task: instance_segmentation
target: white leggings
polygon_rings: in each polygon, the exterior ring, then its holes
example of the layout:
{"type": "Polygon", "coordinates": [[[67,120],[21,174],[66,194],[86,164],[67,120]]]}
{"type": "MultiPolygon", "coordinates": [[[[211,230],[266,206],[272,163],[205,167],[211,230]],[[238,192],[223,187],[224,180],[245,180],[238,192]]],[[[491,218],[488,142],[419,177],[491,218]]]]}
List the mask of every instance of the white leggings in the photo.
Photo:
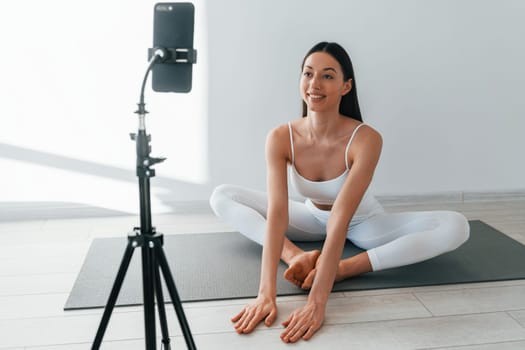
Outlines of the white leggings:
{"type": "MultiPolygon", "coordinates": [[[[347,233],[347,239],[358,247],[366,250],[374,271],[397,267],[416,263],[456,249],[468,239],[470,227],[467,220],[462,214],[451,211],[431,211],[392,213],[382,211],[367,218],[351,221],[347,233]]],[[[262,245],[266,228],[267,196],[264,192],[256,191],[232,185],[221,185],[216,188],[210,199],[210,204],[216,215],[248,238],[262,245]]],[[[316,208],[310,201],[302,202],[289,200],[289,223],[286,235],[291,241],[317,241],[326,239],[326,226],[330,213],[316,208]]]]}

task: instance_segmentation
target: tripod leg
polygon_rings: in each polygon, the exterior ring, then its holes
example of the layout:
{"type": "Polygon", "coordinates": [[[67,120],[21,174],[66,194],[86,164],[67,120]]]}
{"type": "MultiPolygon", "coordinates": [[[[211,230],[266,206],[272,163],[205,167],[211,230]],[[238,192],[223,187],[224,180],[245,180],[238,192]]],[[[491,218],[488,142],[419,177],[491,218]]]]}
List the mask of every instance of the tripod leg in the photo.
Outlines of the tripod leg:
{"type": "Polygon", "coordinates": [[[192,350],[196,350],[196,348],[189,326],[187,322],[173,278],[165,255],[163,249],[161,245],[155,245],[156,252],[156,256],[159,260],[158,263],[162,270],[163,275],[167,285],[168,290],[180,324],[186,343],[188,349],[192,350]]]}
{"type": "Polygon", "coordinates": [[[158,263],[158,259],[154,257],[155,263],[155,287],[158,311],[162,335],[162,342],[164,350],[171,350],[170,344],[170,340],[168,328],[167,323],[166,313],[163,294],[161,281],[160,276],[160,267],[158,263]]]}
{"type": "Polygon", "coordinates": [[[153,259],[154,257],[154,252],[148,245],[142,246],[142,270],[143,288],[144,310],[145,334],[146,350],[156,350],[156,337],[154,293],[155,286],[154,281],[155,268],[153,259]]]}
{"type": "Polygon", "coordinates": [[[96,336],[91,349],[94,350],[98,350],[102,341],[105,332],[114,307],[121,287],[130,262],[134,251],[134,247],[132,245],[129,241],[118,271],[117,276],[114,283],[107,303],[104,310],[103,316],[96,334],[96,336]]]}

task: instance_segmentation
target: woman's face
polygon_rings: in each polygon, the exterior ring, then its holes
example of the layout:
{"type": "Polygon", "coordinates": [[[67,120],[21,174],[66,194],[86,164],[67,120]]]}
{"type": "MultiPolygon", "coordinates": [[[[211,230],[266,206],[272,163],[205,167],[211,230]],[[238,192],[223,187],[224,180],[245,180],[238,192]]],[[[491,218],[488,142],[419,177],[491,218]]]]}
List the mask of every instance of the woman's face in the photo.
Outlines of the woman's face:
{"type": "Polygon", "coordinates": [[[340,64],[334,57],[327,53],[323,52],[315,52],[306,58],[303,68],[300,84],[302,97],[308,107],[308,110],[314,112],[339,112],[339,106],[342,96],[349,92],[351,88],[351,79],[344,81],[344,76],[340,64]]]}

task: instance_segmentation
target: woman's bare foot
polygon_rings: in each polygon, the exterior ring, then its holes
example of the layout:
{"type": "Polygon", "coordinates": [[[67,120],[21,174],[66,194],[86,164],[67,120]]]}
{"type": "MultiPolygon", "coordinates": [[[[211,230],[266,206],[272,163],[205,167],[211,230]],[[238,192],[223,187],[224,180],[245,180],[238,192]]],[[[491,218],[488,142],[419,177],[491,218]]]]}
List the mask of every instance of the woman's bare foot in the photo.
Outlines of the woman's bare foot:
{"type": "Polygon", "coordinates": [[[303,252],[295,256],[290,260],[288,269],[284,273],[284,278],[299,287],[302,286],[306,278],[315,267],[318,258],[321,252],[320,250],[313,250],[311,251],[303,252]]]}
{"type": "MultiPolygon", "coordinates": [[[[365,273],[371,272],[372,268],[367,252],[363,252],[352,257],[339,261],[338,267],[335,278],[335,282],[339,282],[345,279],[365,273]]],[[[317,264],[309,273],[304,279],[304,282],[299,286],[303,289],[310,289],[313,284],[317,270],[317,264]]]]}
{"type": "MultiPolygon", "coordinates": [[[[300,287],[307,290],[311,288],[313,284],[314,280],[317,270],[316,266],[315,268],[311,270],[309,274],[306,277],[300,287]]],[[[335,282],[339,282],[345,279],[346,278],[343,274],[341,265],[341,261],[338,266],[338,270],[337,270],[335,278],[335,282]]]]}

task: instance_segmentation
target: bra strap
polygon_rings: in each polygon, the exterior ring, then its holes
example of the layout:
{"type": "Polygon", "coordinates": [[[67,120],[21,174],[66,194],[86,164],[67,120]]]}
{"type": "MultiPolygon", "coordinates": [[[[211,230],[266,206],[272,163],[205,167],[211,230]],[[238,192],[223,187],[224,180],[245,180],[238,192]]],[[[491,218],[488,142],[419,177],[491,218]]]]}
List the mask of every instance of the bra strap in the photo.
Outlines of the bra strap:
{"type": "Polygon", "coordinates": [[[346,147],[345,152],[345,161],[347,171],[349,169],[348,158],[348,152],[352,141],[356,133],[361,126],[365,125],[366,124],[362,123],[356,127],[353,132],[346,147]]]}
{"type": "Polygon", "coordinates": [[[293,135],[292,131],[291,122],[288,122],[289,131],[290,137],[291,153],[292,157],[292,165],[294,165],[294,150],[293,139],[293,135]]]}

